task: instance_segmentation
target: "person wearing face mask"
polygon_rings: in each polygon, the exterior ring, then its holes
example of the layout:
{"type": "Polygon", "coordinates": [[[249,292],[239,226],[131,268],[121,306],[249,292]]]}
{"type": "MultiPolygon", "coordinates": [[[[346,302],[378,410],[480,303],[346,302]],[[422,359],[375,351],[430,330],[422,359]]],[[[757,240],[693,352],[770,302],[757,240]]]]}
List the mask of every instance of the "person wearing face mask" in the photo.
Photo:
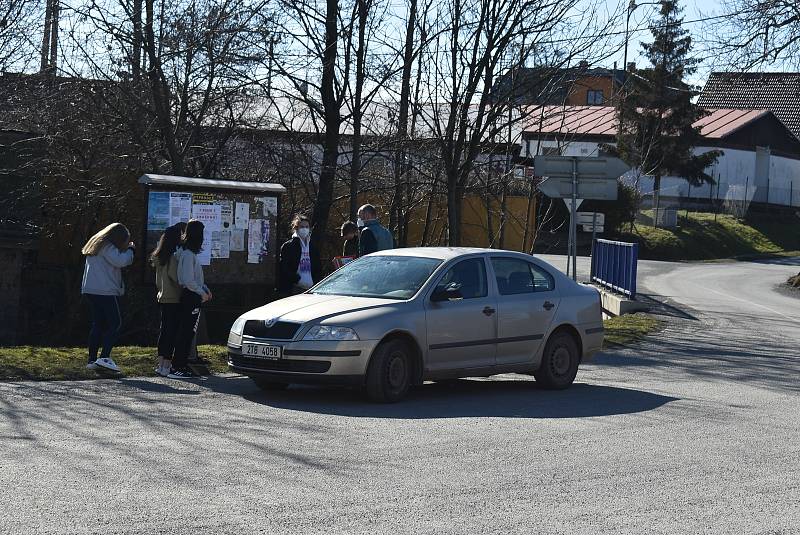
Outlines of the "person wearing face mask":
{"type": "Polygon", "coordinates": [[[358,219],[357,224],[361,229],[359,240],[359,256],[363,256],[375,252],[394,248],[394,242],[392,234],[389,230],[381,225],[377,218],[377,211],[373,205],[369,204],[364,204],[358,211],[358,219]]]}
{"type": "Polygon", "coordinates": [[[311,237],[309,218],[299,214],[292,219],[291,229],[293,233],[291,238],[280,247],[279,262],[278,291],[283,297],[303,292],[321,280],[321,273],[319,252],[314,241],[311,237]]]}

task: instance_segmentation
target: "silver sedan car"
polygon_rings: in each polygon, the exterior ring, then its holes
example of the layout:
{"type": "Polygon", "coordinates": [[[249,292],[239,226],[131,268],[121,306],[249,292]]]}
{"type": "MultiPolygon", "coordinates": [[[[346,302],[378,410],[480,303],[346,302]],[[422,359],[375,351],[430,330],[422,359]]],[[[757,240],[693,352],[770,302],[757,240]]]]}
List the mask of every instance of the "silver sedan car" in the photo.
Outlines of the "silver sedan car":
{"type": "Polygon", "coordinates": [[[250,377],[263,389],[281,389],[292,383],[327,383],[360,385],[374,401],[391,402],[404,398],[411,386],[425,381],[484,376],[513,372],[533,375],[544,388],[563,389],[574,383],[579,364],[601,348],[604,333],[599,294],[595,289],[572,281],[550,265],[529,255],[501,250],[438,247],[395,249],[372,254],[345,265],[303,294],[276,301],[245,313],[234,322],[228,339],[229,367],[250,377]]]}

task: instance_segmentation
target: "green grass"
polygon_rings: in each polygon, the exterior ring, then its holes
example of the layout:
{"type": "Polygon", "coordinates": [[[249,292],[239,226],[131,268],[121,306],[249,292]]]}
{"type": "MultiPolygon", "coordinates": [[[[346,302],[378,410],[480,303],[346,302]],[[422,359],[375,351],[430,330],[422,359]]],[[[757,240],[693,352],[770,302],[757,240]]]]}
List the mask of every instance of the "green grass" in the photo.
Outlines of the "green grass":
{"type": "Polygon", "coordinates": [[[604,321],[605,333],[605,343],[611,345],[628,345],[641,339],[648,334],[660,328],[662,322],[644,314],[638,313],[636,314],[627,314],[611,318],[604,321]]]}
{"type": "MultiPolygon", "coordinates": [[[[94,371],[86,369],[87,355],[85,348],[54,348],[26,346],[0,347],[0,380],[72,380],[95,379],[103,376],[94,371]]],[[[111,356],[119,366],[125,376],[155,376],[153,369],[157,360],[155,348],[132,346],[115,347],[111,356]]],[[[197,347],[199,355],[208,362],[212,372],[223,372],[227,370],[227,351],[224,346],[205,345],[197,347]]]]}
{"type": "MultiPolygon", "coordinates": [[[[678,228],[670,229],[657,228],[637,223],[634,233],[627,233],[621,236],[622,240],[640,242],[640,258],[667,260],[702,260],[767,255],[789,255],[800,254],[800,221],[786,222],[747,223],[726,214],[719,214],[715,220],[714,214],[690,212],[687,219],[684,212],[679,212],[678,228]]],[[[645,211],[646,215],[652,216],[652,211],[645,211]]]]}

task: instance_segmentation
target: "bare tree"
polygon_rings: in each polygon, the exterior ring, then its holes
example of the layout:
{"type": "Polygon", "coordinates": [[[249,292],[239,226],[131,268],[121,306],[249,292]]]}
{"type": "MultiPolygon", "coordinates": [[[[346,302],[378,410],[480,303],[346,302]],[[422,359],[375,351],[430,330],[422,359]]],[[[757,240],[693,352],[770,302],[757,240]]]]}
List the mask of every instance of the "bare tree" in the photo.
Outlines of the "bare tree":
{"type": "Polygon", "coordinates": [[[749,70],[760,65],[786,62],[797,65],[800,57],[800,4],[795,0],[732,0],[723,4],[723,16],[710,20],[704,34],[709,36],[708,43],[714,51],[729,62],[742,70],[749,70]]]}
{"type": "Polygon", "coordinates": [[[34,0],[0,0],[0,72],[10,70],[15,68],[20,70],[25,68],[33,56],[35,49],[30,40],[31,29],[37,26],[36,21],[38,2],[34,0]]]}
{"type": "Polygon", "coordinates": [[[426,83],[429,102],[425,114],[425,121],[437,143],[444,168],[447,197],[449,245],[461,244],[461,203],[478,157],[485,144],[525,119],[531,110],[516,105],[507,92],[514,92],[517,88],[497,86],[502,74],[524,67],[527,58],[544,57],[548,51],[557,50],[548,66],[559,69],[601,42],[604,29],[592,3],[587,5],[576,0],[563,1],[547,0],[449,0],[438,4],[437,18],[440,22],[437,38],[431,46],[426,83]]]}

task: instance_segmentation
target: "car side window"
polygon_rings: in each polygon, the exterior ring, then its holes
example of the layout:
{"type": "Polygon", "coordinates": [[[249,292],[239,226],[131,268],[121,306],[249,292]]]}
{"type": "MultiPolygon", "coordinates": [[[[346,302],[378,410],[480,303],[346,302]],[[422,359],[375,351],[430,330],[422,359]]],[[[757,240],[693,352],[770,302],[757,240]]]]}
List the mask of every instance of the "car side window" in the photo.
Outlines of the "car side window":
{"type": "Polygon", "coordinates": [[[488,296],[488,289],[486,271],[483,258],[474,258],[459,262],[448,271],[439,282],[437,286],[437,291],[443,290],[450,284],[455,283],[459,285],[461,294],[464,299],[470,299],[484,297],[488,296]]]}
{"type": "Polygon", "coordinates": [[[531,269],[535,292],[545,292],[554,290],[555,283],[553,276],[543,269],[533,264],[529,264],[531,269]]]}
{"type": "Polygon", "coordinates": [[[500,295],[512,295],[548,291],[554,288],[554,280],[547,272],[525,260],[514,258],[495,257],[491,259],[500,295]]]}

